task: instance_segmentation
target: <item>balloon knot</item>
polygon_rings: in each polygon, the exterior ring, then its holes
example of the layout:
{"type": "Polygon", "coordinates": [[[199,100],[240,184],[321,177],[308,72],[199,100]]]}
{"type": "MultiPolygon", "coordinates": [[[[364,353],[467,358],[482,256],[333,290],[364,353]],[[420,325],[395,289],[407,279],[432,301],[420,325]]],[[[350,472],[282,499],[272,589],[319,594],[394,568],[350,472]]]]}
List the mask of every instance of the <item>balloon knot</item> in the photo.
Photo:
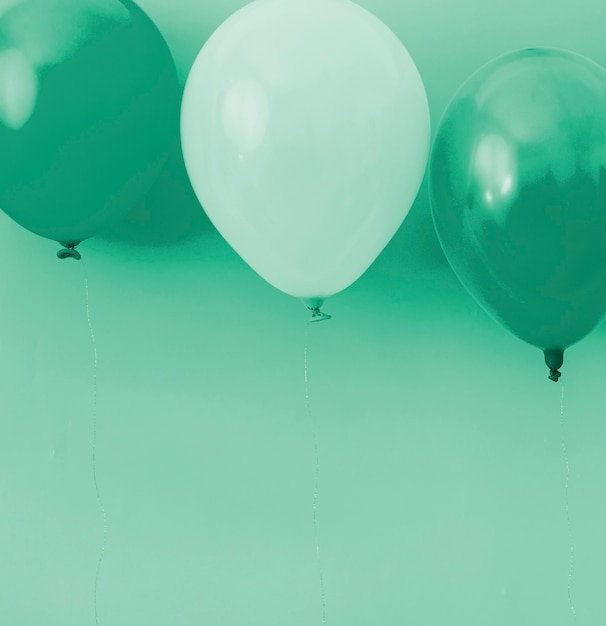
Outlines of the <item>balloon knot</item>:
{"type": "Polygon", "coordinates": [[[331,319],[331,315],[326,314],[321,311],[319,307],[310,307],[306,307],[312,312],[312,316],[309,322],[317,322],[331,319]]]}
{"type": "Polygon", "coordinates": [[[561,373],[558,369],[552,368],[550,366],[550,373],[548,377],[548,378],[554,382],[558,382],[559,379],[561,375],[561,373]]]}
{"type": "Polygon", "coordinates": [[[66,247],[58,251],[57,255],[59,259],[74,258],[72,259],[81,260],[81,255],[75,248],[75,244],[67,244],[66,247]]]}

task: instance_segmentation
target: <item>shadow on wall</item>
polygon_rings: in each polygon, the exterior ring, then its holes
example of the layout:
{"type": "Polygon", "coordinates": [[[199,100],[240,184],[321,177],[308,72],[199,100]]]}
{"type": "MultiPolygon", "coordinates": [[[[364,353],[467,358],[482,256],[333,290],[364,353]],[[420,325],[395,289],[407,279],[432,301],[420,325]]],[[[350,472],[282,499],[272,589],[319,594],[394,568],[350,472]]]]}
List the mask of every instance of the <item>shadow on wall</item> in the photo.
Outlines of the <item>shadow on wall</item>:
{"type": "MultiPolygon", "coordinates": [[[[151,190],[126,218],[98,238],[111,243],[142,247],[172,246],[217,234],[216,230],[197,200],[186,171],[181,150],[180,142],[176,142],[164,168],[151,190]]],[[[426,180],[424,180],[411,210],[392,240],[374,263],[374,269],[380,273],[408,274],[423,269],[440,271],[449,268],[435,233],[430,211],[426,180]]]]}
{"type": "Polygon", "coordinates": [[[126,218],[99,238],[114,243],[123,243],[140,246],[153,246],[172,245],[198,238],[203,235],[216,232],[214,227],[199,204],[189,181],[182,155],[180,142],[177,141],[160,175],[147,195],[126,218]]]}
{"type": "MultiPolygon", "coordinates": [[[[174,246],[218,233],[196,198],[185,169],[181,152],[179,147],[173,151],[162,173],[146,198],[121,222],[98,239],[115,244],[125,244],[129,246],[144,247],[174,246]]],[[[391,241],[373,264],[373,270],[381,274],[394,274],[406,276],[417,273],[421,270],[437,271],[450,270],[437,238],[430,213],[426,185],[423,184],[409,214],[391,241]]]]}

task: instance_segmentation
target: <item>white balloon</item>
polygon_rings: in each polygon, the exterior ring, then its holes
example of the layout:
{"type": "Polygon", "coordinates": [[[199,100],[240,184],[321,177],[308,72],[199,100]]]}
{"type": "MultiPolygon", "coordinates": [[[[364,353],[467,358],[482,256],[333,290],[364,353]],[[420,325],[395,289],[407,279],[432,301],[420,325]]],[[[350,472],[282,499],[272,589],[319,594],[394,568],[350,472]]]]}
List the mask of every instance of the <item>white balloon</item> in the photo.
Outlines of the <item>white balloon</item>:
{"type": "Polygon", "coordinates": [[[253,269],[276,288],[302,299],[323,299],[346,288],[364,273],[401,225],[418,192],[426,168],[430,137],[429,109],[423,83],[411,56],[393,32],[375,16],[349,0],[254,0],[227,19],[208,40],[194,61],[185,86],[181,116],[182,148],[187,171],[199,201],[222,236],[253,269]]]}

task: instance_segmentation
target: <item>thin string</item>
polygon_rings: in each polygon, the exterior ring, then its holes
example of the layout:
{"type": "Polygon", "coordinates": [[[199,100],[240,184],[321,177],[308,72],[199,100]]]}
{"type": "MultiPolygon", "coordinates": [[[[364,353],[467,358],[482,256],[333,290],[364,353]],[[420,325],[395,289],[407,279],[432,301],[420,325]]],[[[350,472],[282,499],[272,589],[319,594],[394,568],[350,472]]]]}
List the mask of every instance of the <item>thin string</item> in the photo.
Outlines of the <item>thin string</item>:
{"type": "Polygon", "coordinates": [[[308,367],[309,327],[309,323],[305,324],[304,369],[305,391],[306,404],[308,416],[312,427],[312,433],[315,456],[315,481],[313,503],[313,514],[314,534],[316,546],[316,552],[319,575],[320,588],[322,605],[322,623],[326,625],[326,607],[324,581],[319,541],[317,507],[319,491],[320,461],[320,457],[318,439],[316,429],[316,423],[312,413],[311,407],[309,390],[308,367]]]}
{"type": "Polygon", "coordinates": [[[94,590],[94,603],[95,625],[99,626],[98,613],[97,593],[98,587],[99,573],[106,549],[108,532],[106,511],[101,497],[97,479],[97,366],[98,362],[97,357],[97,349],[95,336],[91,321],[90,310],[90,303],[88,281],[88,275],[82,258],[80,261],[84,270],[86,301],[86,308],[87,318],[93,350],[94,363],[93,374],[93,423],[92,446],[92,467],[94,484],[98,505],[101,511],[103,519],[103,535],[101,551],[97,565],[95,577],[94,590]]]}
{"type": "Polygon", "coordinates": [[[569,460],[565,438],[564,405],[564,386],[562,385],[560,406],[561,426],[562,439],[561,440],[565,464],[565,506],[568,536],[570,545],[568,578],[567,585],[568,599],[571,612],[574,618],[576,618],[576,611],[572,597],[572,582],[574,559],[574,554],[573,537],[569,501],[569,492],[570,470],[569,460]]]}

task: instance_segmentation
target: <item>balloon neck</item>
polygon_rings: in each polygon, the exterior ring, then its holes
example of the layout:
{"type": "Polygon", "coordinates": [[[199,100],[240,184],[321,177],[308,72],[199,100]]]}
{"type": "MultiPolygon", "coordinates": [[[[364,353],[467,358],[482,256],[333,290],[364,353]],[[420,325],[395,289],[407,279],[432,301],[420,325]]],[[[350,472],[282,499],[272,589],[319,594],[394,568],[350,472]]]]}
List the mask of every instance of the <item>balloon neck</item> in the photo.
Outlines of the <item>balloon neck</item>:
{"type": "Polygon", "coordinates": [[[61,245],[66,246],[57,252],[57,256],[61,259],[72,258],[77,260],[81,260],[81,254],[76,250],[76,246],[81,242],[74,243],[60,242],[61,245]]]}
{"type": "Polygon", "coordinates": [[[324,300],[320,298],[307,298],[303,300],[304,305],[312,312],[312,316],[309,322],[315,322],[327,320],[331,319],[331,316],[322,312],[320,309],[324,302],[324,300]]]}
{"type": "Polygon", "coordinates": [[[546,348],[544,351],[545,362],[550,371],[548,378],[554,382],[558,382],[561,375],[559,368],[563,365],[564,357],[564,350],[560,348],[546,348]]]}

